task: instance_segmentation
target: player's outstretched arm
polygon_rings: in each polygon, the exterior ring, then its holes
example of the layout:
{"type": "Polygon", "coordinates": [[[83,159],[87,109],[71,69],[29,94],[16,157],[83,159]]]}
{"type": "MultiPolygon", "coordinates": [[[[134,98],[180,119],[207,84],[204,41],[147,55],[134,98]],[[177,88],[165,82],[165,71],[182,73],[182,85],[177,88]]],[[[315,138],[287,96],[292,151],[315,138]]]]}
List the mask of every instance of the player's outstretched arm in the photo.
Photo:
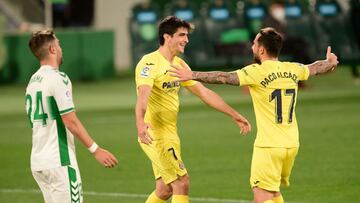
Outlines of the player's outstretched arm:
{"type": "Polygon", "coordinates": [[[138,87],[138,95],[135,110],[136,121],[136,125],[138,133],[138,136],[141,142],[145,144],[150,144],[152,143],[152,139],[148,132],[148,130],[150,127],[150,125],[144,122],[144,119],[147,107],[148,102],[148,98],[151,92],[151,87],[146,85],[142,85],[138,87]]]}
{"type": "Polygon", "coordinates": [[[72,134],[80,140],[89,150],[95,157],[98,162],[104,166],[108,168],[112,168],[118,164],[118,161],[114,155],[108,151],[98,146],[97,145],[90,136],[80,121],[77,117],[75,112],[71,112],[64,115],[62,115],[62,119],[66,128],[68,128],[72,134]]]}
{"type": "Polygon", "coordinates": [[[327,49],[326,59],[317,61],[309,65],[308,65],[310,73],[311,76],[323,74],[332,71],[334,71],[337,66],[338,62],[337,57],[334,53],[331,52],[331,48],[329,45],[327,49]]]}
{"type": "Polygon", "coordinates": [[[238,126],[241,130],[240,132],[244,135],[251,131],[251,126],[247,119],[245,118],[241,115],[235,110],[227,104],[224,101],[220,96],[211,90],[205,87],[200,83],[196,83],[196,84],[192,86],[188,86],[187,89],[197,96],[205,103],[211,107],[232,117],[234,121],[238,126]]]}
{"type": "Polygon", "coordinates": [[[192,71],[185,65],[187,64],[182,64],[182,67],[176,65],[172,65],[173,69],[168,71],[172,73],[171,75],[175,77],[179,78],[180,81],[192,80],[196,80],[200,82],[212,84],[223,84],[234,85],[239,86],[239,80],[236,72],[226,72],[218,71],[204,72],[192,71]]]}

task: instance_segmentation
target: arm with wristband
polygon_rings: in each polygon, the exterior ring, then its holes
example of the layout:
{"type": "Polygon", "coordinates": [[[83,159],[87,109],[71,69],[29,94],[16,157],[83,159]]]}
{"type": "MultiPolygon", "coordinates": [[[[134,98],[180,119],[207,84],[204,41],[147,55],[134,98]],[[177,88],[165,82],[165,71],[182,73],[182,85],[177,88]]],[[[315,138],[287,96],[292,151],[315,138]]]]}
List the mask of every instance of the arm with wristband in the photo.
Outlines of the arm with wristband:
{"type": "Polygon", "coordinates": [[[80,121],[77,117],[75,112],[73,111],[68,113],[61,116],[63,121],[66,128],[70,130],[70,132],[82,142],[94,156],[99,163],[108,168],[111,168],[117,165],[118,161],[114,155],[108,151],[98,146],[95,142],[90,136],[80,121]]]}

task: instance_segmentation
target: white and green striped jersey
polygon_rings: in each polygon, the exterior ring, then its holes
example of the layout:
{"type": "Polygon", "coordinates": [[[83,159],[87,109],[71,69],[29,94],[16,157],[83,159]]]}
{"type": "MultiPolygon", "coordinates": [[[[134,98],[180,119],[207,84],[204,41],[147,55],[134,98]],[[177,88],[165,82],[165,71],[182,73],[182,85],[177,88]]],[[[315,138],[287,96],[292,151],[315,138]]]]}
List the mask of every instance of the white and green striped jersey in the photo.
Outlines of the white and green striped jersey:
{"type": "Polygon", "coordinates": [[[69,165],[73,165],[77,166],[75,151],[74,138],[70,131],[65,126],[60,116],[75,110],[72,97],[72,85],[70,80],[66,74],[57,70],[56,68],[50,66],[44,65],[34,74],[32,76],[26,89],[25,105],[27,114],[32,128],[32,140],[31,163],[31,170],[36,171],[69,165]]]}

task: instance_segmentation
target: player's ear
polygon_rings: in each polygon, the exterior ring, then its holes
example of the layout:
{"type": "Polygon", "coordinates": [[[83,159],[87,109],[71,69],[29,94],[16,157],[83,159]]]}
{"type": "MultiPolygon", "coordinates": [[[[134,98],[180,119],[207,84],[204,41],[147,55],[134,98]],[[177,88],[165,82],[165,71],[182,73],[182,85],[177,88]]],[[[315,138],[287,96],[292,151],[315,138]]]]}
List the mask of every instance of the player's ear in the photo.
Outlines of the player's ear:
{"type": "Polygon", "coordinates": [[[166,33],[165,34],[164,32],[163,37],[165,41],[170,39],[171,37],[172,36],[166,33]]]}
{"type": "Polygon", "coordinates": [[[259,54],[262,55],[266,53],[266,49],[262,46],[259,46],[259,54]]]}
{"type": "Polygon", "coordinates": [[[49,53],[54,54],[55,54],[56,50],[56,48],[53,43],[50,43],[48,49],[49,53]]]}

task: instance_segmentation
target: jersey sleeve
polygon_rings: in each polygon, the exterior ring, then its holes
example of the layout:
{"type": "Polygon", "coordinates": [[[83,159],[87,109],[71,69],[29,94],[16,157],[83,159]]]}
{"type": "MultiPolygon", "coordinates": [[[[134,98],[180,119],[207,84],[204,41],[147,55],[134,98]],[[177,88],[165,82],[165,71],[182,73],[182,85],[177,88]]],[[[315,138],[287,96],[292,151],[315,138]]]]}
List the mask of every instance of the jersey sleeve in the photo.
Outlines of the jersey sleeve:
{"type": "Polygon", "coordinates": [[[143,57],[139,62],[136,67],[135,73],[136,87],[138,87],[142,85],[146,85],[153,86],[155,78],[157,77],[158,72],[156,68],[155,67],[155,62],[151,60],[151,59],[147,57],[143,57]]]}
{"type": "Polygon", "coordinates": [[[60,115],[63,115],[70,112],[74,111],[75,109],[73,101],[72,92],[72,84],[69,78],[65,73],[59,72],[58,71],[57,75],[52,82],[53,88],[52,86],[53,94],[53,95],[57,104],[60,115]]]}
{"type": "Polygon", "coordinates": [[[299,78],[298,79],[298,80],[303,81],[308,79],[309,78],[310,72],[308,66],[300,63],[289,63],[295,71],[297,74],[299,78]]]}
{"type": "Polygon", "coordinates": [[[257,64],[253,64],[245,67],[236,71],[237,75],[238,75],[239,81],[240,86],[252,85],[256,84],[257,78],[260,75],[256,72],[258,71],[258,66],[257,64]]]}
{"type": "MultiPolygon", "coordinates": [[[[180,83],[182,87],[183,86],[192,86],[198,83],[197,81],[193,80],[187,80],[189,81],[185,81],[180,83]]],[[[181,65],[181,63],[185,64],[185,68],[192,70],[190,68],[186,63],[186,62],[179,58],[180,62],[181,65]]]]}

